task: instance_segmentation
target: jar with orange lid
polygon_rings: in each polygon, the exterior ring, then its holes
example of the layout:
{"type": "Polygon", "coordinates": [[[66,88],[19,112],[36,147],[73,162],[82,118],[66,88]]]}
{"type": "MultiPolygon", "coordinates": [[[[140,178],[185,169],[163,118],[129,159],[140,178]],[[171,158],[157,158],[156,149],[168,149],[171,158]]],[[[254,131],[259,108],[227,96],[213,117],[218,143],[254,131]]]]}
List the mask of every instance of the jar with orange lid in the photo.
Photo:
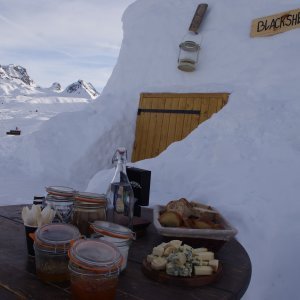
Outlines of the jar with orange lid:
{"type": "Polygon", "coordinates": [[[73,208],[72,213],[71,223],[78,227],[82,235],[90,236],[91,231],[90,227],[90,223],[96,220],[106,220],[107,216],[107,200],[106,195],[102,194],[83,192],[77,192],[74,197],[74,204],[73,208]]]}
{"type": "Polygon", "coordinates": [[[121,266],[121,271],[125,270],[127,266],[128,256],[129,249],[132,242],[136,237],[135,233],[129,229],[130,228],[115,223],[103,221],[96,221],[91,224],[91,227],[96,234],[95,236],[101,239],[114,244],[118,248],[122,255],[124,260],[121,266]]]}
{"type": "Polygon", "coordinates": [[[68,187],[62,186],[48,186],[50,187],[46,187],[47,195],[45,199],[45,206],[48,205],[56,211],[56,214],[54,219],[53,222],[62,223],[70,223],[71,219],[71,217],[74,201],[74,196],[76,192],[77,191],[73,189],[68,187]]]}
{"type": "Polygon", "coordinates": [[[35,259],[36,271],[38,278],[45,282],[63,282],[69,280],[68,263],[69,262],[68,255],[68,251],[74,241],[80,238],[80,232],[75,226],[68,224],[52,223],[54,224],[48,224],[41,227],[35,232],[34,241],[35,259]]]}
{"type": "Polygon", "coordinates": [[[123,258],[117,247],[116,247],[111,243],[95,239],[86,239],[84,240],[79,240],[74,243],[70,249],[69,254],[70,259],[69,264],[70,278],[72,299],[78,300],[93,299],[100,299],[111,300],[115,299],[116,290],[120,268],[123,258]]]}

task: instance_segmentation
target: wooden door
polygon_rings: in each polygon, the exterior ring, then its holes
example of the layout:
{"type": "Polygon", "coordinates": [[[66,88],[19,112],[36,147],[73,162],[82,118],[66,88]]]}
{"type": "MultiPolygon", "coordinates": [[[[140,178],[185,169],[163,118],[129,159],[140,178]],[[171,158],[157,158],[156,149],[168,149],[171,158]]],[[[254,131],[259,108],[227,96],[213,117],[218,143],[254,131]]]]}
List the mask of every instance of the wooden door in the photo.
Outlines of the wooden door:
{"type": "Polygon", "coordinates": [[[132,155],[132,162],[154,157],[161,153],[172,143],[183,139],[201,123],[210,118],[213,114],[217,112],[228,102],[229,93],[187,93],[183,94],[171,93],[141,93],[136,123],[136,127],[135,140],[132,155]]]}

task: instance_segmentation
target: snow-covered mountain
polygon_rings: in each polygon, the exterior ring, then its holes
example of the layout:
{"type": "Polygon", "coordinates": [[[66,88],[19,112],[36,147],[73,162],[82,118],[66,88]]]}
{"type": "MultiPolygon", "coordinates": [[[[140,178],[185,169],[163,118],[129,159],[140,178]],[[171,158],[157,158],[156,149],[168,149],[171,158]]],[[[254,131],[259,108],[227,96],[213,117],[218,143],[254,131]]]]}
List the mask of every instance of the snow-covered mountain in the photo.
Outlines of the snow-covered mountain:
{"type": "Polygon", "coordinates": [[[30,86],[36,87],[35,83],[34,82],[30,77],[27,72],[27,70],[23,67],[18,65],[10,64],[9,65],[1,66],[0,64],[0,78],[12,81],[30,86]]]}
{"type": "Polygon", "coordinates": [[[62,93],[62,95],[67,96],[77,97],[90,98],[94,99],[100,95],[96,90],[91,83],[86,82],[82,80],[78,80],[78,81],[69,85],[62,93]]]}
{"type": "Polygon", "coordinates": [[[10,64],[8,65],[0,65],[0,96],[6,99],[13,98],[14,100],[18,100],[18,97],[22,96],[39,97],[50,97],[54,96],[59,97],[65,97],[95,99],[100,95],[96,90],[91,83],[88,83],[82,80],[71,84],[63,91],[61,86],[58,82],[54,82],[50,87],[46,88],[38,86],[32,79],[28,74],[26,69],[18,65],[10,64]]]}

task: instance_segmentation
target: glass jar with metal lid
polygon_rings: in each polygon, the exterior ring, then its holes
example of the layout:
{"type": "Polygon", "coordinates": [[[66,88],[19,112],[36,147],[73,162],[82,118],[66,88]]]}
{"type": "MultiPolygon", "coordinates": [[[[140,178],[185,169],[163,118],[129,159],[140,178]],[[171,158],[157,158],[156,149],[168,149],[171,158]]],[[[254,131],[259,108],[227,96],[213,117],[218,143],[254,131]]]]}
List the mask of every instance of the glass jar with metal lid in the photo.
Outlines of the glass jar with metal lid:
{"type": "Polygon", "coordinates": [[[90,227],[90,223],[96,220],[106,220],[107,216],[107,200],[105,195],[101,194],[85,192],[78,192],[74,198],[74,204],[72,214],[72,224],[78,227],[82,235],[90,236],[91,231],[90,227]]]}
{"type": "Polygon", "coordinates": [[[118,248],[122,255],[124,259],[121,267],[121,271],[125,270],[127,266],[128,256],[129,249],[132,242],[136,237],[135,233],[128,228],[124,226],[114,223],[102,221],[96,221],[91,224],[91,227],[96,234],[100,234],[100,239],[114,244],[118,248]]]}
{"type": "Polygon", "coordinates": [[[69,280],[68,263],[68,251],[74,241],[80,238],[80,232],[74,225],[54,223],[45,225],[37,229],[34,240],[35,258],[36,270],[38,278],[46,282],[61,282],[69,280]]]}
{"type": "Polygon", "coordinates": [[[83,299],[102,299],[111,300],[115,299],[116,287],[118,282],[118,278],[123,258],[117,247],[116,247],[111,243],[95,239],[77,240],[69,250],[69,259],[70,257],[69,265],[71,289],[72,299],[82,300],[83,299]]]}
{"type": "Polygon", "coordinates": [[[53,222],[55,222],[70,223],[71,219],[71,215],[73,207],[74,201],[74,196],[76,192],[74,189],[68,187],[60,186],[51,186],[46,188],[47,193],[48,193],[45,200],[45,205],[48,205],[56,211],[56,214],[54,219],[53,222]]]}

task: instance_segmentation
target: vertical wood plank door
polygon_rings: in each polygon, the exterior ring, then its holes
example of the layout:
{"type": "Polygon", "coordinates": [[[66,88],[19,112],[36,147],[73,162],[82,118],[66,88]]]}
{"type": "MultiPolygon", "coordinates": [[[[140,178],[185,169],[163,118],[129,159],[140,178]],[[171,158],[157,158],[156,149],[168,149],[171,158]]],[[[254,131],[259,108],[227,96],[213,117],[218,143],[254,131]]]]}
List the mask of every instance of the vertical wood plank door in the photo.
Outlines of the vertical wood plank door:
{"type": "Polygon", "coordinates": [[[183,139],[203,122],[210,118],[213,114],[221,110],[228,101],[229,93],[142,93],[140,96],[139,106],[137,116],[136,125],[135,140],[133,148],[131,161],[133,162],[157,156],[163,151],[172,143],[183,139]]]}

